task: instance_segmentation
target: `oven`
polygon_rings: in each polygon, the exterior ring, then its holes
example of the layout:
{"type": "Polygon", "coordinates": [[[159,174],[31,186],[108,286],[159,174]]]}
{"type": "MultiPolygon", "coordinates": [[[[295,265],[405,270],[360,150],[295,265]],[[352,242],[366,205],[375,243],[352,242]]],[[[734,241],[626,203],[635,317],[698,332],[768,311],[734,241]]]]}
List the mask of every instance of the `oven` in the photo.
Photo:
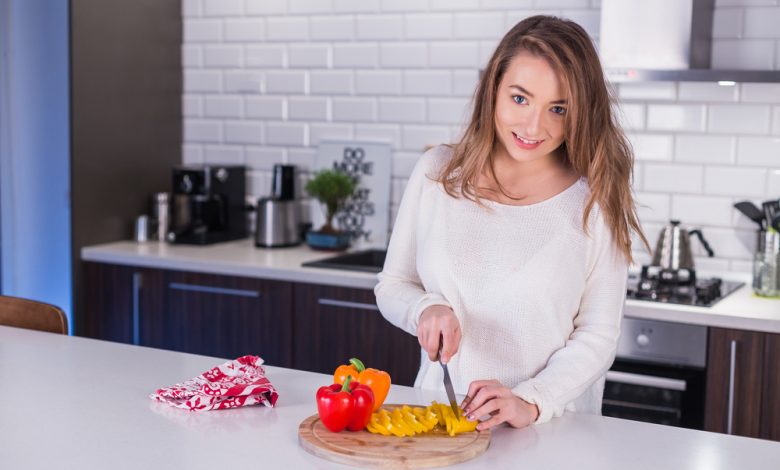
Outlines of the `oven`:
{"type": "Polygon", "coordinates": [[[703,429],[705,385],[706,377],[707,327],[631,318],[623,318],[615,362],[607,373],[602,408],[602,415],[695,429],[703,429]]]}

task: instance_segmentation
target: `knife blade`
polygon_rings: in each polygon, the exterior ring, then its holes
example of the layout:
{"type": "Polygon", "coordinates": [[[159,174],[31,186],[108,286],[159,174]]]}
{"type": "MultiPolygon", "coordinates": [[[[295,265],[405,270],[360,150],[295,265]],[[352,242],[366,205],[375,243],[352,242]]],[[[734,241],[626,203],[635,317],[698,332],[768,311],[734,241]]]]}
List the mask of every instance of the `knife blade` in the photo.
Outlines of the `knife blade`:
{"type": "Polygon", "coordinates": [[[448,371],[447,365],[441,361],[441,353],[443,346],[443,335],[440,338],[440,345],[438,355],[438,361],[441,366],[443,370],[443,381],[449,402],[452,409],[456,417],[460,419],[461,417],[450,375],[448,371]]]}

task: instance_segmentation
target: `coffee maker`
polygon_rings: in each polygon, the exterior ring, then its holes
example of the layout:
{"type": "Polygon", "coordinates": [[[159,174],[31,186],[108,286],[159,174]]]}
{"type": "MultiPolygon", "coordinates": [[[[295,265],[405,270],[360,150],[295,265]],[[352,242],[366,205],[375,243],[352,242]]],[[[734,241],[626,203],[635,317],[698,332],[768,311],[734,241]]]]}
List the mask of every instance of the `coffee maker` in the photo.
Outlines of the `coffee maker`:
{"type": "Polygon", "coordinates": [[[202,245],[238,239],[247,237],[245,191],[245,166],[235,166],[187,165],[174,167],[173,172],[173,202],[171,206],[170,229],[167,238],[170,243],[202,245]]]}

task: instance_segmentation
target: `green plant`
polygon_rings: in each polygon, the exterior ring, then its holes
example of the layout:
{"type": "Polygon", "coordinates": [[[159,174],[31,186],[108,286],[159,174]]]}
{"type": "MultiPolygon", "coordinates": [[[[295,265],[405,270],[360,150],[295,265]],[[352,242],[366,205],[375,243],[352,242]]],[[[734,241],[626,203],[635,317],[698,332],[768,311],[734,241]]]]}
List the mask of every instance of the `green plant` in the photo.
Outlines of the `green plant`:
{"type": "Polygon", "coordinates": [[[333,218],[342,205],[353,193],[356,186],[356,182],[352,177],[345,173],[337,170],[329,169],[315,173],[313,178],[306,184],[305,189],[309,195],[316,198],[326,206],[326,222],[320,230],[322,233],[338,233],[333,226],[333,218]]]}

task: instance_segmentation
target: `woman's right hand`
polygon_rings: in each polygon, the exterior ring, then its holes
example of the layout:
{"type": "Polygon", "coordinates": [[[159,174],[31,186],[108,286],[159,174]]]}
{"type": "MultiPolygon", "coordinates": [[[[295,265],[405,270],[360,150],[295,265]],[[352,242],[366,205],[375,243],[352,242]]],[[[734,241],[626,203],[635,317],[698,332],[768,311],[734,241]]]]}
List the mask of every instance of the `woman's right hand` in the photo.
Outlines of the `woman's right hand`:
{"type": "Polygon", "coordinates": [[[432,305],[424,310],[418,323],[417,334],[420,345],[428,354],[431,361],[437,361],[439,350],[441,344],[441,359],[442,363],[447,363],[458,350],[461,337],[461,331],[459,322],[453,311],[450,307],[442,305],[432,305]]]}

